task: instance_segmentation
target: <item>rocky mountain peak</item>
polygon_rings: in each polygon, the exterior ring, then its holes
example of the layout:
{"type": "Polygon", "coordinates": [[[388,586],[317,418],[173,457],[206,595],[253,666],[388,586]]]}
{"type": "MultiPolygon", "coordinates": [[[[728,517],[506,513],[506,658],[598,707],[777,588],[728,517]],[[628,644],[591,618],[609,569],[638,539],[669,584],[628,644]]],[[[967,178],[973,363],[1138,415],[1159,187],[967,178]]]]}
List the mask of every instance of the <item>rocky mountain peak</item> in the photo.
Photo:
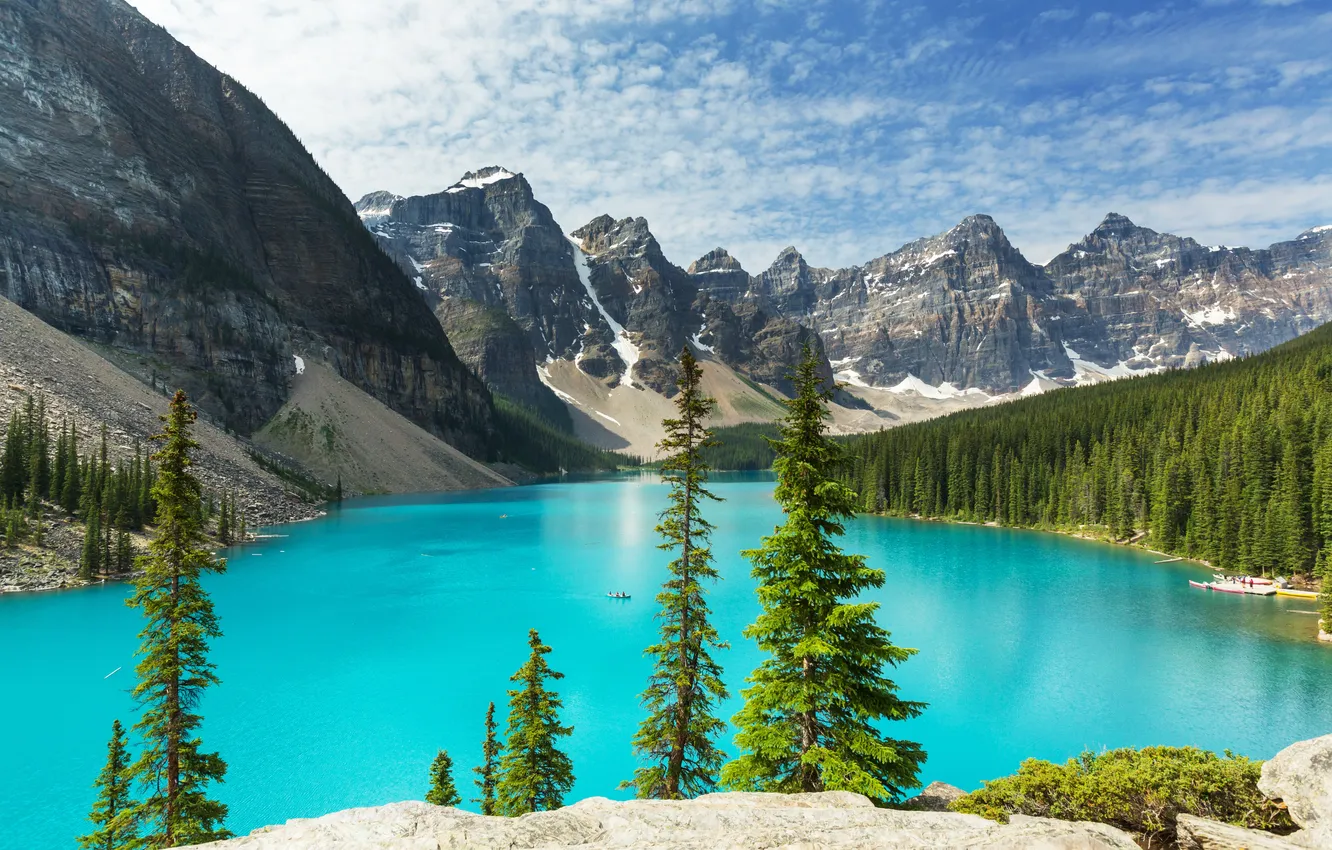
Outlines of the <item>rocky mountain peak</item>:
{"type": "Polygon", "coordinates": [[[1098,238],[1108,240],[1121,240],[1132,236],[1145,229],[1137,226],[1127,217],[1121,214],[1110,212],[1090,234],[1090,238],[1098,238]]]}
{"type": "Polygon", "coordinates": [[[379,190],[367,194],[354,203],[354,207],[362,222],[368,227],[373,227],[386,221],[392,217],[394,204],[404,199],[400,196],[386,190],[379,190]]]}
{"type": "Polygon", "coordinates": [[[808,266],[802,255],[795,246],[788,246],[779,252],[778,256],[773,262],[770,267],[770,271],[786,268],[802,268],[808,266]]]}
{"type": "Polygon", "coordinates": [[[583,249],[594,256],[614,251],[621,255],[639,251],[657,256],[661,254],[659,246],[650,230],[647,220],[641,217],[616,220],[607,215],[600,215],[571,234],[581,241],[583,249]]]}
{"type": "Polygon", "coordinates": [[[692,263],[687,270],[690,274],[702,274],[716,272],[740,272],[744,271],[739,261],[723,248],[719,247],[710,251],[692,263]]]}
{"type": "Polygon", "coordinates": [[[471,188],[480,189],[492,184],[511,179],[518,179],[526,186],[526,182],[520,174],[512,172],[500,166],[490,166],[465,173],[461,180],[449,187],[445,192],[457,192],[471,188]]]}

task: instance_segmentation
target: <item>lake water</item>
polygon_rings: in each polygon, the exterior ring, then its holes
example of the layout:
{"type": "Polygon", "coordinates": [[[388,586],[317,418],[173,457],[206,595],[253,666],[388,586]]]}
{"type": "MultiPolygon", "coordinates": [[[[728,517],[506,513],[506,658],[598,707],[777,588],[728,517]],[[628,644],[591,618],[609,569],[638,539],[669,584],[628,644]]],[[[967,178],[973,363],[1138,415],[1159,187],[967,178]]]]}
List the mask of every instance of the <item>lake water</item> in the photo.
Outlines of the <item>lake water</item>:
{"type": "MultiPolygon", "coordinates": [[[[323,520],[275,530],[287,536],[232,552],[228,574],[208,580],[225,633],[213,653],[224,683],[206,696],[204,742],[229,762],[228,781],[215,791],[231,808],[230,827],[238,833],[291,818],[424,796],[428,766],[439,747],[454,755],[460,789],[471,793],[469,768],[478,762],[485,704],[496,700],[502,728],[507,678],[524,661],[530,626],[550,645],[573,735],[567,742],[578,780],[570,799],[612,795],[634,767],[629,741],[642,713],[636,702],[649,668],[640,651],[655,638],[653,596],[665,573],[652,529],[667,492],[657,478],[644,476],[605,481],[554,484],[445,496],[377,498],[352,501],[323,520]],[[611,588],[634,594],[628,602],[605,598],[611,588]]],[[[1063,760],[1085,749],[1157,744],[1192,745],[1268,758],[1287,743],[1332,731],[1332,651],[1311,639],[1313,602],[1206,593],[1187,586],[1197,566],[1157,564],[1145,553],[1040,533],[866,517],[851,523],[844,545],[888,572],[888,585],[873,595],[896,642],[921,651],[895,673],[904,697],[930,703],[925,715],[890,731],[922,742],[930,756],[921,777],[968,787],[1015,770],[1025,756],[1063,760]]],[[[124,605],[125,587],[111,587],[55,594],[0,597],[0,844],[26,848],[72,847],[92,800],[91,782],[102,762],[112,719],[131,720],[130,689],[139,616],[124,605]]],[[[747,563],[738,556],[780,519],[766,477],[719,477],[724,503],[709,507],[722,581],[711,592],[716,626],[733,647],[719,655],[735,698],[724,709],[729,718],[759,653],[740,633],[757,612],[747,563]]]]}

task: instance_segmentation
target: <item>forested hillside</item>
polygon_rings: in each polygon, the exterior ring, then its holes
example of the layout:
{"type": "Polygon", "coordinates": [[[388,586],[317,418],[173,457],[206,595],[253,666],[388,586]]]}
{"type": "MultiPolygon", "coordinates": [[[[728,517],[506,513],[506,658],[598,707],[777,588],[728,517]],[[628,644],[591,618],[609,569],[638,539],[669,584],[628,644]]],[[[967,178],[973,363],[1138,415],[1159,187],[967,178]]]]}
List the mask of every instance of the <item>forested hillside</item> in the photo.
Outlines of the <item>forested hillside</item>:
{"type": "Polygon", "coordinates": [[[852,442],[854,462],[844,473],[860,491],[864,510],[1031,527],[1091,531],[1120,541],[1140,536],[1155,549],[1207,560],[1225,570],[1272,574],[1309,573],[1328,559],[1332,523],[1332,326],[1325,326],[1284,345],[1248,359],[1068,390],[864,436],[852,442]]]}

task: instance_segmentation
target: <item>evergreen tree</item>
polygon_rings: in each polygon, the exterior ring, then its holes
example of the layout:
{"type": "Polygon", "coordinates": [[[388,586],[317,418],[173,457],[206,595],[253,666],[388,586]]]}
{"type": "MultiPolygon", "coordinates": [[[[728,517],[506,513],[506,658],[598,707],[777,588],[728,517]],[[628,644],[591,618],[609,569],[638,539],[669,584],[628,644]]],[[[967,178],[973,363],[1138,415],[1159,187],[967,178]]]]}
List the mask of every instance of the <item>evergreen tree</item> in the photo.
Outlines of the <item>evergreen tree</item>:
{"type": "Polygon", "coordinates": [[[885,573],[867,566],[863,556],[843,554],[832,539],[844,533],[843,521],[854,513],[856,493],[829,478],[843,461],[843,450],[825,434],[827,390],[821,388],[815,359],[807,345],[793,376],[795,391],[777,441],[775,497],[786,516],[785,523],[763,540],[761,548],[745,552],[759,585],[760,616],[745,632],[768,656],[748,679],[744,708],[733,718],[739,730],[735,740],[744,753],[723,768],[723,784],[738,790],[793,792],[848,790],[886,804],[918,784],[917,773],[926,756],[918,744],[884,737],[873,724],[885,720],[903,720],[918,716],[925,705],[899,699],[896,684],[884,676],[884,666],[903,662],[916,651],[892,645],[889,633],[874,623],[877,604],[849,602],[864,590],[883,586],[885,573]]]}
{"type": "Polygon", "coordinates": [[[634,748],[641,762],[646,762],[625,785],[634,787],[638,797],[680,799],[714,791],[724,755],[713,742],[726,726],[714,713],[715,704],[730,697],[721,679],[721,667],[713,660],[710,649],[723,646],[709,618],[703,582],[717,580],[708,543],[713,526],[700,515],[701,502],[719,499],[706,489],[708,465],[701,451],[717,444],[703,423],[714,410],[715,401],[701,394],[702,370],[687,347],[681,355],[676,406],[680,417],[663,420],[666,437],[656,446],[667,456],[660,470],[671,489],[668,506],[655,530],[664,539],[659,548],[680,553],[668,566],[669,577],[657,597],[660,640],[645,651],[654,658],[654,669],[641,699],[649,713],[634,738],[634,748]]]}
{"type": "Polygon", "coordinates": [[[12,412],[6,434],[3,453],[0,457],[0,499],[11,500],[21,499],[27,476],[26,460],[27,444],[24,420],[16,409],[12,412]]]}
{"type": "Polygon", "coordinates": [[[86,580],[90,580],[103,569],[101,539],[99,515],[95,511],[89,518],[86,523],[80,566],[80,576],[86,580]]]}
{"type": "Polygon", "coordinates": [[[472,769],[477,776],[474,783],[481,793],[480,798],[473,798],[471,802],[479,803],[482,815],[496,815],[496,792],[499,764],[499,757],[502,751],[502,746],[497,737],[497,725],[495,719],[495,703],[489,702],[484,724],[485,734],[483,745],[483,764],[472,769]]]}
{"type": "Polygon", "coordinates": [[[120,850],[137,846],[138,831],[134,813],[137,803],[131,799],[131,786],[130,755],[127,749],[125,732],[118,718],[113,722],[112,737],[108,745],[108,757],[94,784],[98,795],[88,819],[95,825],[94,831],[78,839],[80,847],[86,850],[120,850]]]}
{"type": "Polygon", "coordinates": [[[62,508],[70,515],[74,515],[78,509],[82,499],[82,476],[79,463],[77,443],[77,431],[75,425],[71,421],[69,437],[66,446],[68,453],[65,466],[65,476],[59,500],[62,508]]]}
{"type": "Polygon", "coordinates": [[[425,802],[439,806],[457,806],[461,801],[454,784],[453,773],[453,761],[446,751],[441,749],[437,754],[430,768],[430,779],[431,785],[425,797],[425,802]]]}
{"type": "Polygon", "coordinates": [[[497,785],[497,814],[511,817],[531,812],[558,809],[574,780],[571,759],[557,747],[558,739],[572,734],[572,728],[561,725],[558,717],[562,703],[557,694],[547,688],[546,680],[560,680],[564,675],[549,668],[545,657],[552,649],[541,643],[537,630],[529,631],[530,658],[510,679],[520,686],[509,692],[509,711],[506,746],[500,762],[500,775],[497,785]]]}
{"type": "Polygon", "coordinates": [[[202,718],[195,712],[206,687],[219,683],[213,664],[207,660],[208,642],[222,635],[212,604],[199,579],[206,572],[223,572],[226,563],[213,559],[205,549],[199,518],[200,483],[191,472],[194,442],[190,432],[196,416],[183,391],[176,391],[164,420],[161,449],[154,457],[161,463],[153,492],[157,505],[156,529],[148,555],[139,560],[144,573],[136,579],[130,604],[145,615],[134,695],[144,710],[136,727],[145,745],[133,768],[134,776],[149,795],[134,811],[146,830],[145,843],[151,849],[201,843],[231,837],[222,826],[228,807],[206,796],[208,783],[222,781],[227,767],[219,754],[204,752],[197,731],[202,718]]]}
{"type": "Polygon", "coordinates": [[[230,545],[231,541],[231,530],[230,509],[228,501],[227,494],[224,493],[222,497],[218,515],[218,519],[217,534],[219,542],[225,545],[230,545]]]}

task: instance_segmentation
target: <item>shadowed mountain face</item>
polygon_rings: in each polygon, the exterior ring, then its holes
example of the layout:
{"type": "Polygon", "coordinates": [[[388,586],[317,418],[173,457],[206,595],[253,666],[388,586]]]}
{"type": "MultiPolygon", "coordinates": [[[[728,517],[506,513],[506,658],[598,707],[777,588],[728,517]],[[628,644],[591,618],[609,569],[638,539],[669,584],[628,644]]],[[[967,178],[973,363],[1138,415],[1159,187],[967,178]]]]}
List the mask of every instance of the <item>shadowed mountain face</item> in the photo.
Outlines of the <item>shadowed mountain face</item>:
{"type": "Polygon", "coordinates": [[[120,0],[25,0],[0,6],[0,293],[62,329],[109,346],[108,351],[139,372],[186,388],[204,409],[247,434],[262,425],[287,399],[296,354],[324,359],[352,384],[472,454],[485,452],[492,438],[490,399],[484,387],[458,360],[434,316],[406,275],[375,246],[349,203],[281,121],[248,91],[207,64],[120,0]]]}
{"type": "Polygon", "coordinates": [[[1111,214],[1094,232],[1043,267],[1028,262],[989,216],[971,216],[946,233],[917,241],[861,266],[837,270],[810,267],[795,248],[788,248],[761,274],[749,277],[719,248],[691,266],[700,293],[734,305],[754,304],[818,330],[842,378],[890,388],[913,376],[929,384],[1009,393],[1039,378],[1081,382],[1244,355],[1271,348],[1332,318],[1332,228],[1319,228],[1265,250],[1201,246],[1195,241],[1139,228],[1123,216],[1111,214]]]}

